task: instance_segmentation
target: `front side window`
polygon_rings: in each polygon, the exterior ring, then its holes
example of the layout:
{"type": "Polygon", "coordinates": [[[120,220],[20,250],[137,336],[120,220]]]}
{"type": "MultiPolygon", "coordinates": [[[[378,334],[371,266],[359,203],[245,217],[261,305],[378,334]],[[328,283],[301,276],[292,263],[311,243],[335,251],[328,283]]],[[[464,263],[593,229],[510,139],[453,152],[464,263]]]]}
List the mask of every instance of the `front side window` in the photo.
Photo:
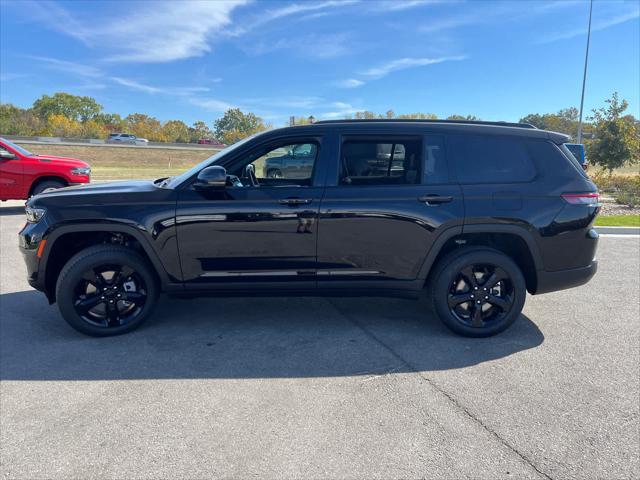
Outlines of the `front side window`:
{"type": "Polygon", "coordinates": [[[533,161],[524,140],[516,137],[483,135],[451,135],[451,146],[455,159],[458,181],[463,184],[492,183],[512,183],[531,181],[536,173],[533,161]]]}
{"type": "Polygon", "coordinates": [[[288,142],[280,145],[262,148],[251,153],[240,162],[240,166],[234,169],[233,174],[239,177],[243,184],[249,184],[253,174],[259,185],[272,185],[276,186],[291,185],[310,185],[318,153],[318,145],[312,142],[294,143],[288,142]]]}
{"type": "Polygon", "coordinates": [[[404,139],[379,137],[375,139],[356,139],[343,141],[341,152],[341,162],[340,185],[396,185],[420,183],[420,179],[422,151],[422,142],[418,139],[404,139]]]}

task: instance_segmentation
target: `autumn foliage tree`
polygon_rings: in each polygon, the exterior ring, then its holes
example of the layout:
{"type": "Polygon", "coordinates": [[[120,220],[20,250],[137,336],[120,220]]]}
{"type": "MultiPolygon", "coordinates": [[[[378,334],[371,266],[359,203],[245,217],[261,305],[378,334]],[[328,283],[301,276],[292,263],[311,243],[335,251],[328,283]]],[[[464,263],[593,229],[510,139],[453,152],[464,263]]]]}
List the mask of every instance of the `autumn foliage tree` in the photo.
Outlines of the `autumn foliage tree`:
{"type": "Polygon", "coordinates": [[[227,145],[232,144],[248,136],[267,129],[267,127],[261,118],[252,113],[243,113],[240,109],[236,108],[227,110],[223,116],[214,122],[215,132],[217,138],[227,145]]]}

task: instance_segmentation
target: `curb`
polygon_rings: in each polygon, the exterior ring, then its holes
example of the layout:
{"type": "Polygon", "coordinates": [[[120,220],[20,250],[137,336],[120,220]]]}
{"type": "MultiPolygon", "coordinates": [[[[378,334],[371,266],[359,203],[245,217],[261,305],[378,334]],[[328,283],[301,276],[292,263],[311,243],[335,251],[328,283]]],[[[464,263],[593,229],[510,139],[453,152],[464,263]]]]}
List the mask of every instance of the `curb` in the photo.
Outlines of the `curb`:
{"type": "Polygon", "coordinates": [[[640,235],[640,227],[625,227],[603,226],[596,226],[595,229],[599,234],[612,234],[633,235],[640,235]]]}

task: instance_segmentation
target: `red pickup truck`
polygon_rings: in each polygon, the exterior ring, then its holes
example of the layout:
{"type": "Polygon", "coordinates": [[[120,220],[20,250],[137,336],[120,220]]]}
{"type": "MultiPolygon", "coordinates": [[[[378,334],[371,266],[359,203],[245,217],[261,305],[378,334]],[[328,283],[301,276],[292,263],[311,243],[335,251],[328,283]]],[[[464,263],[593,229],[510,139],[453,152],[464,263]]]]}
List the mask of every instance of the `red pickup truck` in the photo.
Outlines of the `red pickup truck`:
{"type": "Polygon", "coordinates": [[[0,200],[26,199],[47,189],[89,183],[91,170],[89,165],[85,162],[77,159],[44,155],[35,155],[24,148],[0,137],[0,200]]]}

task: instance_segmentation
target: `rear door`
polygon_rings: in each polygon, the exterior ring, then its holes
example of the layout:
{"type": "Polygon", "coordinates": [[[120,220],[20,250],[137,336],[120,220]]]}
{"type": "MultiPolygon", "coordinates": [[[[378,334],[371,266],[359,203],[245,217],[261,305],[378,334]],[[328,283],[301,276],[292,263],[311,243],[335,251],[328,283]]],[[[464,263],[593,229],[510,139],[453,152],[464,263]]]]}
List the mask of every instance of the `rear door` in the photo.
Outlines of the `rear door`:
{"type": "Polygon", "coordinates": [[[443,135],[398,135],[390,132],[365,135],[342,135],[339,141],[339,149],[333,179],[329,178],[320,210],[318,241],[318,287],[327,288],[382,286],[413,289],[419,283],[418,276],[425,259],[438,235],[449,227],[461,228],[464,215],[463,201],[460,187],[452,181],[446,156],[445,140],[443,135]]]}

